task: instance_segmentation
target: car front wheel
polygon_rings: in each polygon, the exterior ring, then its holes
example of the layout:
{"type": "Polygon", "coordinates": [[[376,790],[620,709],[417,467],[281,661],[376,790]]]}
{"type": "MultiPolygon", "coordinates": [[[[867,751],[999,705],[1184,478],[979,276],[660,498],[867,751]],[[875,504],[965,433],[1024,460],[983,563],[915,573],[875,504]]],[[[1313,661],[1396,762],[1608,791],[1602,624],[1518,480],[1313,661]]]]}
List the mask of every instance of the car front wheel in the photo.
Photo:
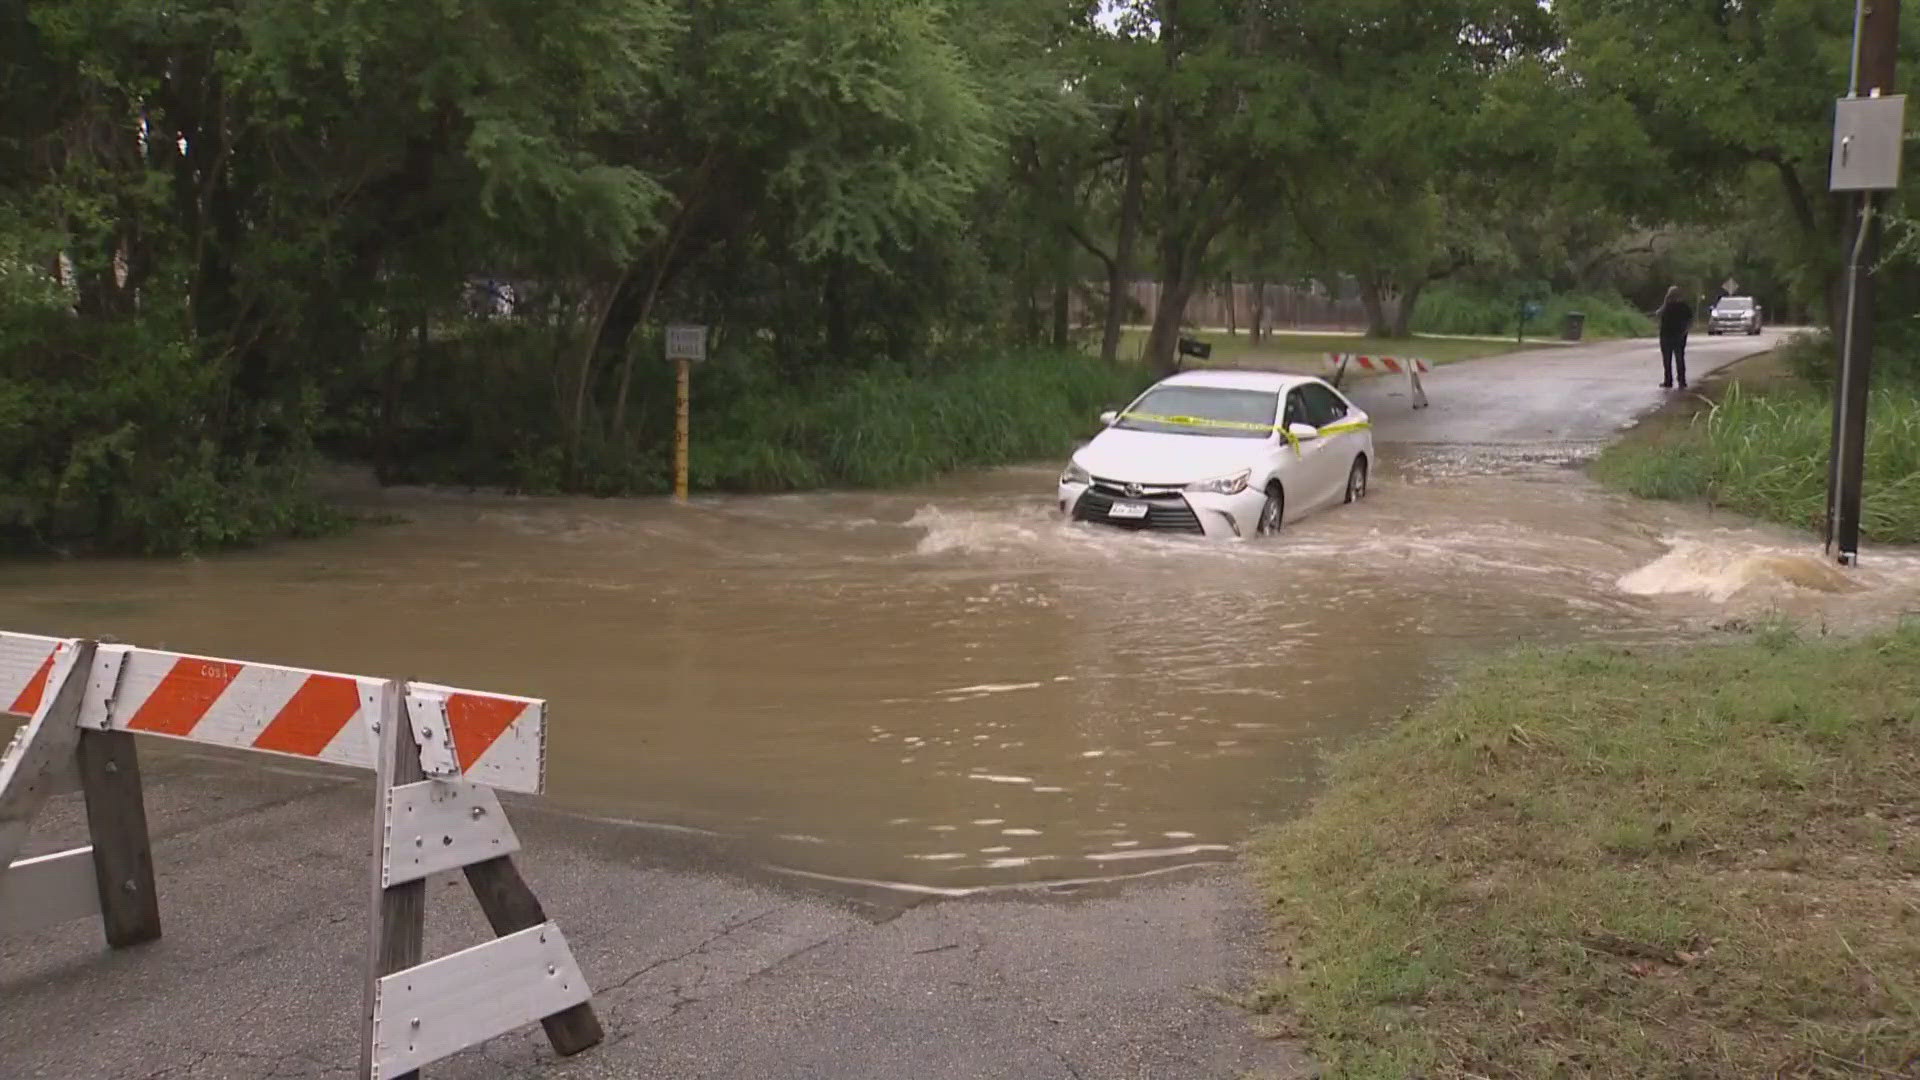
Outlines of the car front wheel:
{"type": "Polygon", "coordinates": [[[1366,496],[1368,481],[1368,465],[1365,456],[1356,458],[1350,471],[1344,502],[1350,504],[1359,501],[1366,496]]]}
{"type": "Polygon", "coordinates": [[[1271,536],[1280,532],[1284,518],[1284,494],[1277,483],[1269,485],[1266,498],[1257,525],[1256,534],[1262,536],[1271,536]]]}

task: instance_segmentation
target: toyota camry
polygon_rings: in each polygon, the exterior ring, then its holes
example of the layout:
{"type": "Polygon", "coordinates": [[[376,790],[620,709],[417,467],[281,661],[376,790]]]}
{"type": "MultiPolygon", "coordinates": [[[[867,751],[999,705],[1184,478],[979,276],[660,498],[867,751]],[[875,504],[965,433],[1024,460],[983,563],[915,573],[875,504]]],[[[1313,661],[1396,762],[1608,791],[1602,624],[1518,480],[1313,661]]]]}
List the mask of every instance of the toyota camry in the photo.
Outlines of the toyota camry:
{"type": "Polygon", "coordinates": [[[1103,415],[1104,430],[1074,455],[1057,482],[1059,509],[1075,520],[1119,527],[1227,537],[1245,537],[1277,533],[1282,525],[1333,504],[1364,498],[1374,454],[1370,418],[1331,386],[1316,378],[1277,373],[1241,371],[1197,371],[1175,375],[1153,386],[1124,410],[1103,415]]]}

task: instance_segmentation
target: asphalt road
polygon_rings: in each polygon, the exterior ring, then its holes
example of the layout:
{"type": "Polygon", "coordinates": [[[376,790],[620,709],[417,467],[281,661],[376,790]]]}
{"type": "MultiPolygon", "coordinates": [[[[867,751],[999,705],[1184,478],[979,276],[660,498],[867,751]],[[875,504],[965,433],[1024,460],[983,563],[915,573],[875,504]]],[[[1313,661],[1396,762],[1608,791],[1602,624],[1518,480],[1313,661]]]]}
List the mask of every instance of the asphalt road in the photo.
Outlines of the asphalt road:
{"type": "MultiPolygon", "coordinates": [[[[519,862],[592,982],[608,1041],[572,1059],[555,1059],[536,1026],[427,1069],[430,1078],[1037,1078],[1304,1076],[1289,1045],[1267,1039],[1224,997],[1251,986],[1263,962],[1260,905],[1234,869],[1220,868],[1099,895],[1023,895],[917,904],[899,896],[818,895],[742,876],[729,853],[692,837],[594,824],[510,800],[507,808],[524,846],[519,862]]],[[[166,935],[157,943],[116,954],[105,951],[96,922],[84,920],[0,943],[0,1075],[9,1080],[196,1080],[352,1076],[358,1041],[372,787],[361,779],[148,751],[144,769],[166,935]]],[[[440,955],[488,938],[462,878],[446,876],[429,881],[427,956],[440,955]]],[[[85,836],[78,796],[62,796],[37,822],[32,854],[60,849],[85,836]]]]}
{"type": "MultiPolygon", "coordinates": [[[[824,894],[756,876],[716,841],[560,816],[531,801],[510,801],[526,875],[576,948],[609,1035],[604,1045],[565,1062],[553,1058],[535,1027],[428,1069],[430,1078],[1019,1078],[1297,1077],[1311,1074],[1301,1055],[1224,1000],[1254,984],[1265,963],[1262,906],[1236,868],[1214,868],[1097,892],[1018,893],[929,903],[898,893],[824,894]]],[[[92,921],[0,941],[0,1077],[104,1080],[322,1077],[354,1075],[365,934],[371,787],[361,778],[147,750],[147,793],[166,931],[161,942],[121,953],[106,952],[92,921]]],[[[1381,377],[1352,384],[1384,443],[1506,447],[1597,443],[1664,401],[1651,342],[1549,349],[1447,366],[1427,378],[1431,408],[1411,411],[1404,380],[1381,377]]],[[[430,882],[428,956],[486,939],[461,879],[430,882]]],[[[30,854],[68,847],[85,836],[78,796],[63,796],[40,819],[30,854]]],[[[1695,379],[1769,345],[1772,334],[1758,339],[1694,339],[1691,368],[1695,379]]]]}
{"type": "MultiPolygon", "coordinates": [[[[1357,403],[1373,415],[1378,441],[1457,447],[1587,447],[1605,442],[1676,393],[1658,387],[1662,376],[1658,343],[1650,338],[1569,346],[1553,346],[1442,366],[1422,378],[1431,403],[1427,409],[1412,410],[1406,379],[1392,376],[1366,378],[1347,384],[1357,403]]],[[[1741,359],[1772,349],[1788,332],[1772,328],[1757,336],[1693,336],[1688,347],[1688,374],[1693,383],[1741,359]]]]}

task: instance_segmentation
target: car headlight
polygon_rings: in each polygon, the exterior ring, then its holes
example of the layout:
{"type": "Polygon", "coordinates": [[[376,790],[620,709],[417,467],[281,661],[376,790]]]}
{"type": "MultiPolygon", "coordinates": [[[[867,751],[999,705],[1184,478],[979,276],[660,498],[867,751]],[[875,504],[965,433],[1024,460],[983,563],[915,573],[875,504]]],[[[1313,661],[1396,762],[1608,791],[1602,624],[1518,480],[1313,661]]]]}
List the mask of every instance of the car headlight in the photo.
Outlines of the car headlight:
{"type": "Polygon", "coordinates": [[[1244,470],[1230,476],[1193,483],[1186,486],[1185,491],[1193,493],[1205,493],[1227,495],[1236,495],[1246,490],[1249,486],[1250,470],[1244,470]]]}
{"type": "Polygon", "coordinates": [[[1059,482],[1063,485],[1089,485],[1093,482],[1089,472],[1074,462],[1069,462],[1062,474],[1059,482]]]}

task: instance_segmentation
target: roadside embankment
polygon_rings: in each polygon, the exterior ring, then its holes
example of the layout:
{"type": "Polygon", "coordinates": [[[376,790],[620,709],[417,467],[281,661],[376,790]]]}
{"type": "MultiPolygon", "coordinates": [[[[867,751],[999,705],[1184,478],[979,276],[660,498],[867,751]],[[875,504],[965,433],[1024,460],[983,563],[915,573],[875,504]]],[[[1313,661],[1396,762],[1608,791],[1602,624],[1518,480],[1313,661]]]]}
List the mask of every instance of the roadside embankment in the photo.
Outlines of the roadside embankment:
{"type": "MultiPolygon", "coordinates": [[[[1704,385],[1701,395],[1684,400],[1634,431],[1595,462],[1592,473],[1601,482],[1638,497],[1704,503],[1768,521],[1818,531],[1824,519],[1832,414],[1830,394],[1783,373],[1778,363],[1766,358],[1736,367],[1726,381],[1704,385]]],[[[1867,540],[1878,543],[1920,543],[1920,387],[1898,383],[1872,391],[1861,524],[1867,540]]]]}
{"type": "Polygon", "coordinates": [[[1857,640],[1803,639],[1780,627],[1692,647],[1527,652],[1492,664],[1434,703],[1338,759],[1327,790],[1307,815],[1266,835],[1258,859],[1285,955],[1268,1001],[1302,1028],[1330,1077],[1489,1076],[1912,1076],[1920,1060],[1920,625],[1857,640]]]}

